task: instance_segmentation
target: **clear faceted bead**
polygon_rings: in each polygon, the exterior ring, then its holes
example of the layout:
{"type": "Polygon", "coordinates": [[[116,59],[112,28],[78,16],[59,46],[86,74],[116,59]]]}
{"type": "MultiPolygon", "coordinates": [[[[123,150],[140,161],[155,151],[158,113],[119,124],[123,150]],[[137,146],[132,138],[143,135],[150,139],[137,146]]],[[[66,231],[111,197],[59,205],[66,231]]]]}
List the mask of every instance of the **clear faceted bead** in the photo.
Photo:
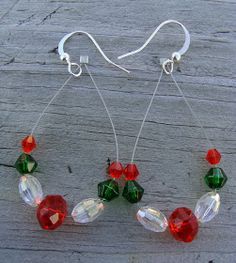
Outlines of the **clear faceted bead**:
{"type": "Polygon", "coordinates": [[[35,207],[41,202],[43,198],[43,194],[41,185],[37,178],[33,177],[35,176],[27,175],[25,175],[20,178],[19,187],[19,191],[20,195],[25,202],[31,206],[35,207]]]}
{"type": "Polygon", "coordinates": [[[93,221],[102,213],[104,209],[104,205],[101,199],[90,198],[82,201],[75,206],[71,214],[75,222],[83,224],[88,223],[93,221]]]}
{"type": "Polygon", "coordinates": [[[168,221],[165,216],[165,215],[155,208],[146,206],[139,209],[137,213],[137,218],[140,223],[147,229],[156,232],[164,232],[166,229],[168,225],[168,221]]]}
{"type": "Polygon", "coordinates": [[[214,192],[208,192],[199,199],[196,205],[195,210],[195,215],[200,222],[203,223],[211,221],[214,217],[218,214],[220,205],[220,197],[218,193],[214,192]]]}

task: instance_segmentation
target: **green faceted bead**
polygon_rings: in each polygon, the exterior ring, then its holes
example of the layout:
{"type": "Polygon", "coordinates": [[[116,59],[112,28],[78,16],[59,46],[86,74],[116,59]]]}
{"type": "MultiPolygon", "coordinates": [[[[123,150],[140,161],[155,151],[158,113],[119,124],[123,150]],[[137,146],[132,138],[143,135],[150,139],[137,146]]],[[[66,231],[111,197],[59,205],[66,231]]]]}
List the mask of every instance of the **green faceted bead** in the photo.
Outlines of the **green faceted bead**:
{"type": "Polygon", "coordinates": [[[115,180],[111,179],[102,182],[98,184],[98,196],[104,200],[105,201],[110,201],[118,197],[119,195],[119,188],[118,184],[115,180]]]}
{"type": "Polygon", "coordinates": [[[29,174],[34,172],[34,171],[37,167],[37,163],[32,156],[24,153],[20,155],[15,164],[15,167],[19,173],[24,174],[29,174]]]}
{"type": "Polygon", "coordinates": [[[125,198],[131,203],[136,203],[140,201],[143,195],[144,191],[144,190],[135,180],[131,180],[126,182],[122,195],[125,198]]]}
{"type": "Polygon", "coordinates": [[[214,189],[218,189],[222,188],[225,184],[227,180],[227,177],[223,170],[223,169],[217,167],[215,168],[211,168],[208,172],[204,178],[205,182],[208,186],[209,188],[214,189]]]}

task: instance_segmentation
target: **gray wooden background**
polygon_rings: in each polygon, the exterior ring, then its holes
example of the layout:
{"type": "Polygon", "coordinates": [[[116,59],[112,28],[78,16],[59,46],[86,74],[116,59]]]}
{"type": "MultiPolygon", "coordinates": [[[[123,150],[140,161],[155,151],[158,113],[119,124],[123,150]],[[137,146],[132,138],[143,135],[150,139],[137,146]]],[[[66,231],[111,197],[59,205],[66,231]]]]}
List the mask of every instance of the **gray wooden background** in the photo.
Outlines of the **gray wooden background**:
{"type": "MultiPolygon", "coordinates": [[[[174,262],[231,263],[236,262],[236,113],[236,45],[236,0],[191,0],[187,1],[165,0],[89,0],[16,0],[1,0],[0,9],[0,196],[0,263],[28,262],[41,263],[81,262],[85,263],[100,262],[107,263],[174,262]],[[20,140],[29,133],[40,112],[68,76],[66,65],[61,62],[56,51],[57,44],[63,35],[74,30],[84,30],[92,34],[110,58],[116,60],[117,56],[140,46],[160,22],[167,19],[176,19],[184,23],[191,33],[192,41],[190,49],[175,72],[176,78],[205,127],[210,138],[223,155],[222,164],[229,179],[221,193],[222,204],[218,218],[200,228],[198,238],[190,244],[177,243],[168,233],[158,234],[146,231],[134,218],[139,205],[130,205],[121,198],[109,204],[105,212],[96,222],[86,226],[77,226],[69,217],[63,226],[54,232],[45,232],[40,229],[35,217],[35,210],[25,205],[18,195],[18,174],[13,167],[15,160],[20,155],[20,140]]],[[[73,79],[49,109],[36,132],[38,148],[34,155],[39,164],[39,169],[35,174],[42,184],[45,194],[54,193],[65,195],[71,209],[80,199],[97,196],[97,183],[105,179],[105,167],[107,158],[115,158],[114,142],[111,127],[103,107],[87,73],[79,79],[73,79]]],[[[154,203],[168,215],[178,206],[194,207],[198,198],[207,191],[202,178],[209,168],[203,157],[207,149],[206,140],[169,77],[165,75],[144,129],[137,151],[136,160],[141,172],[139,183],[146,189],[141,205],[154,203]]],[[[101,57],[89,40],[84,37],[75,37],[66,47],[75,62],[81,54],[90,56],[90,68],[110,108],[117,129],[122,163],[130,160],[133,145],[144,113],[160,72],[159,58],[168,56],[183,44],[183,36],[179,26],[166,26],[141,54],[119,61],[133,72],[129,75],[109,66],[101,57]]]]}

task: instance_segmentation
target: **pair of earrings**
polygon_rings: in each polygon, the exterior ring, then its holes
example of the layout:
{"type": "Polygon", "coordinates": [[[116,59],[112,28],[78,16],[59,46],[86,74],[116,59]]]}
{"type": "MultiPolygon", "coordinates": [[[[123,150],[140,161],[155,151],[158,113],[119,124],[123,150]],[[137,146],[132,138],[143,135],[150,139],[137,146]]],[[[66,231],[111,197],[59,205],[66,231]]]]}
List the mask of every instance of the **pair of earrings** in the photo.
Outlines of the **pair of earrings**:
{"type": "Polygon", "coordinates": [[[160,75],[145,114],[136,138],[130,163],[124,169],[119,159],[119,149],[116,131],[111,115],[100,90],[97,85],[90,71],[88,64],[88,57],[84,56],[80,57],[80,64],[72,62],[68,53],[64,52],[64,43],[75,34],[84,34],[92,41],[105,60],[110,64],[128,73],[129,71],[113,62],[107,57],[93,37],[86,32],[82,31],[73,32],[63,37],[58,46],[58,51],[61,60],[66,61],[68,65],[68,71],[71,75],[60,88],[49,102],[41,113],[30,134],[22,140],[22,146],[23,152],[17,160],[15,164],[16,169],[22,174],[19,184],[19,192],[24,201],[28,204],[37,208],[37,218],[41,227],[44,229],[51,230],[55,229],[63,223],[67,215],[67,204],[63,197],[59,195],[48,195],[44,198],[41,185],[37,179],[31,175],[37,167],[37,163],[30,154],[36,147],[36,142],[33,135],[41,119],[44,115],[50,105],[73,76],[80,77],[82,73],[82,65],[86,70],[105,108],[113,130],[116,148],[116,160],[109,165],[108,170],[108,174],[112,178],[98,184],[98,198],[91,198],[83,200],[75,206],[71,214],[75,222],[82,224],[92,222],[101,214],[104,209],[104,201],[110,201],[119,196],[119,187],[116,180],[120,178],[124,175],[126,182],[122,195],[131,203],[135,203],[141,200],[145,190],[135,181],[139,174],[139,170],[134,162],[135,154],[140,136],[160,83],[163,74],[170,75],[173,81],[189,109],[202,131],[209,145],[209,149],[205,157],[208,162],[212,166],[204,178],[207,185],[213,190],[207,193],[200,198],[197,203],[194,212],[188,208],[182,207],[175,209],[167,220],[163,213],[156,208],[148,206],[142,207],[137,211],[137,220],[147,229],[156,232],[164,232],[168,226],[171,233],[175,239],[185,242],[191,242],[196,236],[198,231],[199,223],[204,223],[213,219],[219,211],[220,203],[220,198],[218,190],[223,187],[227,180],[227,177],[222,168],[217,167],[221,159],[221,155],[209,139],[201,123],[174,77],[173,72],[175,63],[179,62],[188,49],[190,44],[190,36],[188,30],[180,22],[173,20],[167,20],[159,25],[143,45],[138,49],[118,57],[119,59],[139,53],[146,47],[160,29],[166,24],[173,23],[180,25],[184,31],[185,37],[185,41],[183,46],[178,52],[174,52],[170,59],[161,59],[160,63],[162,68],[160,75]]]}

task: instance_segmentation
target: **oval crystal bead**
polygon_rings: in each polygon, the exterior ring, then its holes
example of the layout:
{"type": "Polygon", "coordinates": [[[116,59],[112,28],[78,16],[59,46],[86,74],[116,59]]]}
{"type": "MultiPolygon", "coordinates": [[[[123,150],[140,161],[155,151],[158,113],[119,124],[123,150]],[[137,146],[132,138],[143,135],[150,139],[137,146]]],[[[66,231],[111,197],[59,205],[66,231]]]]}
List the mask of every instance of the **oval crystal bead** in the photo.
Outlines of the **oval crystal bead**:
{"type": "Polygon", "coordinates": [[[82,201],[75,206],[71,214],[74,221],[78,223],[83,224],[88,223],[93,221],[102,213],[104,209],[104,205],[101,199],[98,199],[90,198],[82,201]]]}
{"type": "Polygon", "coordinates": [[[218,193],[214,192],[208,192],[199,199],[196,205],[195,210],[195,215],[200,222],[203,223],[211,221],[214,217],[218,214],[220,205],[220,197],[218,193]]]}
{"type": "Polygon", "coordinates": [[[43,198],[43,194],[41,185],[37,178],[33,177],[35,176],[27,175],[25,175],[21,177],[19,183],[19,193],[23,200],[29,205],[33,207],[35,207],[41,202],[43,198]]]}
{"type": "Polygon", "coordinates": [[[156,232],[164,232],[166,229],[168,225],[168,222],[165,216],[165,215],[155,208],[146,206],[139,209],[137,213],[137,220],[147,229],[156,232]]]}

